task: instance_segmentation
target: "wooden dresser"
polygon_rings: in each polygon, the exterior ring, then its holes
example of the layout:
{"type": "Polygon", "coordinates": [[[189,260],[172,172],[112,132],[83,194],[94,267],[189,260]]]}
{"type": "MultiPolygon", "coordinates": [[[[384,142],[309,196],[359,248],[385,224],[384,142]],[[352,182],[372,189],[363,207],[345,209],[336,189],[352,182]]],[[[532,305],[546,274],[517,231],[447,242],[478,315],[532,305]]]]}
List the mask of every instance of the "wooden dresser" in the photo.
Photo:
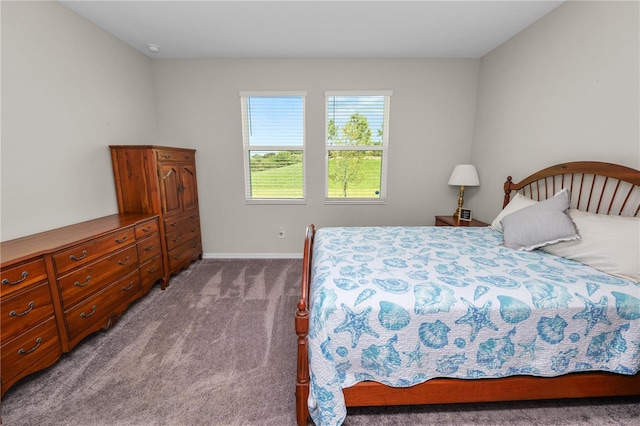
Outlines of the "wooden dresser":
{"type": "Polygon", "coordinates": [[[51,365],[65,352],[69,351],[86,336],[98,330],[108,328],[132,302],[148,292],[154,283],[165,280],[163,261],[161,256],[158,217],[145,214],[117,214],[1,243],[0,250],[1,296],[0,300],[1,328],[1,390],[2,394],[20,378],[51,365]]]}
{"type": "Polygon", "coordinates": [[[128,145],[124,146],[110,146],[119,209],[120,213],[146,213],[160,215],[160,228],[159,232],[165,263],[165,272],[168,277],[179,272],[193,261],[202,257],[202,249],[195,158],[195,150],[189,149],[141,145],[128,145]]]}

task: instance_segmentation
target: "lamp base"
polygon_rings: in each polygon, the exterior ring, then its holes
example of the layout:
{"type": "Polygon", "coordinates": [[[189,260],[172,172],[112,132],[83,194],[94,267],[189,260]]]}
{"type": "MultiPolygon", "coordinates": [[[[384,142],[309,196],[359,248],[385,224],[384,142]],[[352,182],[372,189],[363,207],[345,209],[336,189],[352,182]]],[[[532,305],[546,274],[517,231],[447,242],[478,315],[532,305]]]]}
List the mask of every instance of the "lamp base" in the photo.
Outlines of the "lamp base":
{"type": "Polygon", "coordinates": [[[458,220],[460,216],[460,212],[463,205],[464,195],[464,186],[460,186],[460,190],[458,202],[458,206],[456,210],[453,215],[454,220],[458,220]]]}

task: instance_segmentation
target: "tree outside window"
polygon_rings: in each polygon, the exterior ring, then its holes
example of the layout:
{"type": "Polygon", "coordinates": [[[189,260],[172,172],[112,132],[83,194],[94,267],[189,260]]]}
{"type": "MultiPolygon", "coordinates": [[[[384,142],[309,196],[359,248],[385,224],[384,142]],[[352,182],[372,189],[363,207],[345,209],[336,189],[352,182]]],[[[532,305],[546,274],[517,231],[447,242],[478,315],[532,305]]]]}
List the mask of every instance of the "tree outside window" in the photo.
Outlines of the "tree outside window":
{"type": "Polygon", "coordinates": [[[348,95],[340,96],[328,95],[327,100],[327,199],[342,200],[384,200],[384,192],[387,143],[388,139],[385,133],[385,124],[388,120],[389,95],[348,95]]]}

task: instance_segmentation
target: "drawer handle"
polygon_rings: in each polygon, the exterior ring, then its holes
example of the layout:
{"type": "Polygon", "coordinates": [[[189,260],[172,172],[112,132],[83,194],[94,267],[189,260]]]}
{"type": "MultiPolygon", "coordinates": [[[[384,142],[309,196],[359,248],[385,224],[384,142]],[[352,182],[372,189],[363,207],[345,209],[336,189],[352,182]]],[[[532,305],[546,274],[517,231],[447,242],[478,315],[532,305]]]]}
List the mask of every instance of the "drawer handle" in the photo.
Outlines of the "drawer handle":
{"type": "Polygon", "coordinates": [[[19,279],[13,282],[7,279],[6,278],[1,281],[2,285],[14,285],[18,284],[22,282],[27,278],[28,274],[28,272],[27,271],[23,271],[21,275],[22,278],[19,279]]]}
{"type": "Polygon", "coordinates": [[[173,240],[172,238],[172,242],[178,242],[179,238],[179,236],[176,236],[173,240]]]}
{"type": "Polygon", "coordinates": [[[87,278],[85,282],[83,283],[78,282],[80,281],[76,281],[74,284],[74,286],[79,287],[84,287],[89,284],[90,280],[91,280],[91,276],[87,276],[87,278]]]}
{"type": "Polygon", "coordinates": [[[198,217],[196,216],[198,215],[191,215],[190,218],[192,220],[198,217]]]}
{"type": "Polygon", "coordinates": [[[24,350],[26,349],[22,348],[18,350],[18,354],[23,355],[29,354],[30,353],[34,351],[40,346],[42,342],[42,338],[40,337],[36,339],[36,345],[29,350],[24,350]]]}
{"type": "Polygon", "coordinates": [[[134,283],[135,282],[131,281],[129,286],[127,287],[122,287],[123,292],[124,291],[128,291],[132,289],[134,284],[134,283]]]}
{"type": "Polygon", "coordinates": [[[143,232],[148,232],[152,229],[151,225],[146,226],[148,227],[142,229],[143,232]]]}
{"type": "Polygon", "coordinates": [[[172,157],[172,155],[168,154],[164,154],[161,156],[165,159],[171,159],[172,157]]]}
{"type": "Polygon", "coordinates": [[[178,222],[173,222],[175,223],[171,223],[170,226],[174,227],[177,226],[178,222]]]}
{"type": "Polygon", "coordinates": [[[79,257],[74,256],[76,255],[70,255],[70,260],[79,261],[83,259],[87,256],[87,250],[83,250],[82,255],[79,257]]]}
{"type": "Polygon", "coordinates": [[[86,314],[83,312],[79,315],[84,318],[88,318],[92,316],[95,313],[96,309],[96,305],[93,305],[92,308],[91,312],[88,314],[86,314]]]}
{"type": "Polygon", "coordinates": [[[154,264],[152,268],[146,271],[149,273],[152,273],[156,271],[157,269],[157,265],[154,264]]]}
{"type": "Polygon", "coordinates": [[[124,243],[127,239],[127,235],[123,235],[125,236],[121,239],[117,239],[116,237],[115,242],[119,244],[124,243]]]}
{"type": "Polygon", "coordinates": [[[15,311],[11,311],[9,314],[10,317],[14,317],[15,316],[19,317],[23,316],[27,314],[35,307],[35,303],[32,301],[31,301],[28,306],[29,306],[27,310],[23,311],[22,313],[18,313],[15,311]]]}
{"type": "Polygon", "coordinates": [[[191,155],[184,155],[184,159],[189,160],[191,159],[191,155]]]}
{"type": "Polygon", "coordinates": [[[125,260],[124,261],[120,260],[118,260],[118,264],[121,265],[126,265],[130,260],[130,256],[127,256],[125,260]]]}
{"type": "Polygon", "coordinates": [[[154,246],[154,244],[152,244],[149,246],[144,248],[144,250],[149,252],[149,251],[153,250],[154,246]]]}

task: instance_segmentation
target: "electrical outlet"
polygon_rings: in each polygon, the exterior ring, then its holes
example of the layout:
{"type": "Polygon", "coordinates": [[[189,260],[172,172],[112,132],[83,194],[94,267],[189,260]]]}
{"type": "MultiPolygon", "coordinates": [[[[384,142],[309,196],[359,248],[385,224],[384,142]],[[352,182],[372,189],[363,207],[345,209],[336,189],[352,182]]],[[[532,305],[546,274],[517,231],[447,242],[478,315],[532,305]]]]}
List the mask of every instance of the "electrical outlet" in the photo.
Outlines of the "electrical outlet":
{"type": "Polygon", "coordinates": [[[282,227],[280,227],[278,233],[278,237],[280,238],[284,238],[284,228],[282,227]]]}

